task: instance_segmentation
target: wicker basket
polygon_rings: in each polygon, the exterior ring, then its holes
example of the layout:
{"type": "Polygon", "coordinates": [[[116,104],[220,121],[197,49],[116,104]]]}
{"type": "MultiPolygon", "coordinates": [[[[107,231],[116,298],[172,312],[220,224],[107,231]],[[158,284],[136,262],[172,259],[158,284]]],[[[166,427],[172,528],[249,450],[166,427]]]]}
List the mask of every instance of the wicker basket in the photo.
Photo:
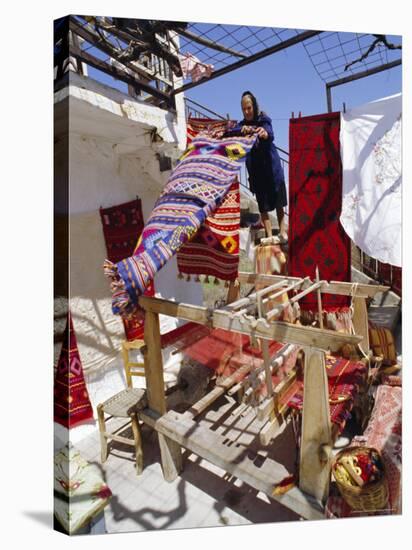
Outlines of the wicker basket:
{"type": "Polygon", "coordinates": [[[386,507],[389,497],[387,480],[384,470],[382,476],[379,480],[360,486],[354,486],[344,482],[335,474],[335,465],[343,456],[352,456],[364,451],[374,451],[379,454],[377,450],[371,447],[357,446],[339,452],[333,461],[332,470],[337,486],[343,498],[354,511],[369,512],[379,511],[386,507]]]}

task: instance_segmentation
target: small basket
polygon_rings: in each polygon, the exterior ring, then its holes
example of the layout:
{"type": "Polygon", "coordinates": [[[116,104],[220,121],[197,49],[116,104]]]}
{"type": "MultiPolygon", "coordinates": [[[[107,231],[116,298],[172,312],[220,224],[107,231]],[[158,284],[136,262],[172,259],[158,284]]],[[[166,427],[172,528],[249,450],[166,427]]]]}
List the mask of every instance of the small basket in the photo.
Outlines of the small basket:
{"type": "Polygon", "coordinates": [[[339,479],[335,472],[335,465],[343,456],[352,456],[356,455],[360,452],[374,451],[380,456],[379,452],[375,448],[360,446],[342,450],[336,456],[333,462],[332,467],[333,475],[340,493],[345,501],[354,511],[367,512],[372,512],[379,511],[385,508],[388,502],[388,487],[386,475],[383,468],[383,474],[380,479],[366,484],[362,486],[354,486],[339,479]]]}

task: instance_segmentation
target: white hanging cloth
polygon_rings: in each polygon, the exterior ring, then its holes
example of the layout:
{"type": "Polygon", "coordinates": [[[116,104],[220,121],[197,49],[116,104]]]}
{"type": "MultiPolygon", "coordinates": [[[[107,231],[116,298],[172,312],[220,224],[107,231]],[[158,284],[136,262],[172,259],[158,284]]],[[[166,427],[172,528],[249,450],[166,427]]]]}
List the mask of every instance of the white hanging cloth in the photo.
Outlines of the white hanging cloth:
{"type": "Polygon", "coordinates": [[[382,262],[401,267],[401,205],[401,185],[402,181],[401,164],[401,136],[402,94],[397,94],[352,109],[341,115],[340,139],[343,177],[342,190],[342,208],[340,220],[345,231],[360,249],[370,256],[382,262]]]}

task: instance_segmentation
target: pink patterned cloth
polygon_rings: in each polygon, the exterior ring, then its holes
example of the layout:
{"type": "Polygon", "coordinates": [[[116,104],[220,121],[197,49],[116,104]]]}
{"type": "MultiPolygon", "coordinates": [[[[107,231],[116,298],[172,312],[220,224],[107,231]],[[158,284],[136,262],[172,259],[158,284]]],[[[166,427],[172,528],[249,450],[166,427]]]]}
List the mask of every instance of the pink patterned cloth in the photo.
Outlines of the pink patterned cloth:
{"type": "Polygon", "coordinates": [[[384,464],[389,487],[389,491],[390,505],[392,509],[392,513],[399,513],[401,502],[401,480],[402,458],[402,388],[398,386],[380,385],[377,390],[372,416],[364,433],[362,439],[366,441],[366,445],[377,449],[381,454],[384,464]]]}
{"type": "Polygon", "coordinates": [[[190,76],[193,82],[196,82],[203,78],[208,78],[211,76],[214,66],[210,64],[203,63],[196,57],[189,52],[185,54],[179,54],[179,59],[182,71],[183,78],[187,78],[190,76]]]}

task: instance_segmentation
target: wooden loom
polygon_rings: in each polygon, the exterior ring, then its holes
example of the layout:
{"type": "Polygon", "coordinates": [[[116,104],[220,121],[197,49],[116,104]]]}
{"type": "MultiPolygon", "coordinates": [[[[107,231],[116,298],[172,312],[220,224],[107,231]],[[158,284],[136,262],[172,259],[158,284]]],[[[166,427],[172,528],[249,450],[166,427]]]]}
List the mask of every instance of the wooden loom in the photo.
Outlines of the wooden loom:
{"type": "Polygon", "coordinates": [[[148,407],[140,412],[140,418],[158,432],[163,473],[166,481],[173,481],[182,469],[182,447],[205,459],[285,505],[305,519],[324,518],[323,506],[329,490],[330,460],[334,437],[330,419],[329,394],[325,364],[325,353],[336,352],[345,344],[356,346],[362,344],[368,349],[368,328],[366,299],[388,288],[383,286],[338,282],[312,281],[308,278],[239,273],[240,284],[250,284],[261,287],[247,297],[233,301],[226,306],[212,311],[208,308],[151,297],[141,296],[138,303],[145,309],[145,367],[148,407]],[[213,389],[185,412],[168,411],[164,386],[159,313],[199,324],[243,334],[260,341],[263,355],[263,372],[267,388],[267,398],[255,409],[241,404],[231,416],[227,404],[217,411],[211,407],[221,396],[231,394],[239,385],[239,373],[248,376],[252,368],[250,364],[242,364],[236,373],[217,383],[213,389]],[[284,465],[268,456],[277,446],[273,439],[278,429],[278,396],[290,382],[290,376],[277,387],[272,388],[272,373],[276,367],[276,358],[269,357],[268,344],[272,340],[301,346],[304,352],[304,391],[300,453],[299,485],[280,495],[273,493],[274,487],[290,473],[284,465]],[[351,335],[320,328],[297,325],[274,319],[285,306],[280,303],[273,308],[273,300],[289,288],[299,292],[291,301],[296,301],[310,292],[327,293],[352,296],[354,307],[353,321],[356,334],[351,335]],[[234,416],[235,422],[227,421],[234,416]]]}

